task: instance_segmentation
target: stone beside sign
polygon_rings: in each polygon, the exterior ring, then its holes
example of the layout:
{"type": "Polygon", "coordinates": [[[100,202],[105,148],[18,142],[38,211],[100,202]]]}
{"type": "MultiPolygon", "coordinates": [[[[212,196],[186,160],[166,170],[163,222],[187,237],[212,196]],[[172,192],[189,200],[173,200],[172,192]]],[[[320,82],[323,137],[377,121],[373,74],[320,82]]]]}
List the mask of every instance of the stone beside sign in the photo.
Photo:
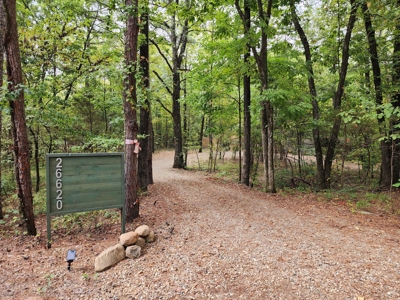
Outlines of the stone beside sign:
{"type": "Polygon", "coordinates": [[[152,243],[155,239],[155,235],[153,231],[146,225],[142,225],[135,229],[137,230],[121,234],[119,238],[119,244],[113,246],[106,249],[96,257],[95,262],[95,272],[101,272],[115,265],[126,258],[136,259],[136,258],[140,257],[141,249],[148,243],[152,243]]]}

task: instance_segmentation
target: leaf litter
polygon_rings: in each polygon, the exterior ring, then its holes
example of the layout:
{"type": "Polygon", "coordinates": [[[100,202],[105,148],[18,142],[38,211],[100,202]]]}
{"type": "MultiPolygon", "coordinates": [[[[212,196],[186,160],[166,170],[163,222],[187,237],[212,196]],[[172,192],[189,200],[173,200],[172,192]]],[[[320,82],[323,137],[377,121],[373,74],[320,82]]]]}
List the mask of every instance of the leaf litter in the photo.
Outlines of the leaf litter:
{"type": "Polygon", "coordinates": [[[153,166],[155,183],[149,187],[148,195],[141,199],[141,216],[131,224],[127,224],[127,230],[131,230],[142,224],[147,224],[156,232],[157,240],[143,249],[141,257],[135,260],[126,259],[115,266],[101,273],[94,273],[94,260],[101,251],[118,242],[120,224],[112,223],[103,228],[75,231],[68,234],[55,231],[52,249],[45,249],[46,226],[44,215],[38,218],[38,237],[16,236],[4,233],[0,237],[0,293],[3,299],[227,299],[400,299],[400,274],[399,219],[394,216],[381,217],[373,214],[356,214],[342,206],[328,205],[316,199],[312,194],[299,198],[292,195],[270,195],[250,189],[239,184],[218,180],[200,172],[189,172],[172,168],[172,152],[155,153],[153,166]],[[77,260],[73,262],[70,272],[64,259],[68,249],[77,249],[77,260]]]}

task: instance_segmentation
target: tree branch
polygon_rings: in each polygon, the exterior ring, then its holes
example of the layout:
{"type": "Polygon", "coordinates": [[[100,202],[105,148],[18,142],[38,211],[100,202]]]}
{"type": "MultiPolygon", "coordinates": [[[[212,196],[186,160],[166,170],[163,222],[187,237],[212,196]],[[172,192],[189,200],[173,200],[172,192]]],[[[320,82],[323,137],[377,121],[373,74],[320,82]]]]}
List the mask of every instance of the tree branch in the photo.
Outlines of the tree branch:
{"type": "Polygon", "coordinates": [[[165,82],[158,73],[157,71],[153,70],[153,72],[161,82],[164,86],[168,92],[172,97],[173,93],[165,82]]]}
{"type": "Polygon", "coordinates": [[[168,59],[162,51],[158,44],[152,39],[149,39],[149,40],[157,49],[159,53],[163,58],[171,72],[173,72],[173,69],[171,65],[168,60],[168,59]]]}
{"type": "Polygon", "coordinates": [[[156,102],[157,102],[161,105],[163,109],[167,111],[172,117],[173,115],[173,113],[163,104],[159,98],[156,98],[156,102]]]}

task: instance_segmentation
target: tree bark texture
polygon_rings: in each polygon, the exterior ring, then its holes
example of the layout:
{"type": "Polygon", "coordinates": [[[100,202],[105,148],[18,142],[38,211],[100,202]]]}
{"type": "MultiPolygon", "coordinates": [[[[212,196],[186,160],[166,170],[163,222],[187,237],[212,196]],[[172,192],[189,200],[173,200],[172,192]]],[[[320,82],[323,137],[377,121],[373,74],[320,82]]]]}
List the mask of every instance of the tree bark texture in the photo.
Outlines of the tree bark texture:
{"type": "Polygon", "coordinates": [[[39,133],[35,133],[35,131],[30,127],[29,126],[29,130],[31,133],[32,137],[34,141],[34,151],[35,171],[35,175],[36,179],[35,190],[36,193],[39,192],[40,186],[40,166],[39,147],[39,133]]]}
{"type": "MultiPolygon", "coordinates": [[[[5,50],[4,47],[4,34],[6,30],[5,12],[4,9],[3,1],[0,1],[0,87],[4,86],[3,85],[4,56],[5,50]]],[[[0,111],[0,183],[2,182],[2,166],[1,157],[2,141],[1,137],[2,127],[2,111],[0,111]]],[[[1,183],[0,185],[0,219],[3,219],[3,204],[2,206],[3,199],[2,194],[1,183]]]]}
{"type": "Polygon", "coordinates": [[[314,149],[316,157],[317,171],[317,176],[318,188],[323,190],[327,188],[327,185],[325,177],[323,159],[323,152],[321,142],[319,126],[317,125],[320,117],[319,110],[319,105],[317,99],[317,93],[314,78],[313,64],[312,60],[312,56],[309,44],[308,39],[299,21],[299,19],[295,9],[295,2],[292,0],[290,4],[292,16],[292,21],[299,36],[303,46],[306,63],[306,69],[308,73],[308,84],[311,97],[312,101],[313,113],[313,119],[316,124],[313,129],[313,137],[314,149]]]}
{"type": "Polygon", "coordinates": [[[140,45],[140,65],[142,76],[142,86],[144,98],[140,107],[140,121],[139,132],[142,137],[140,141],[141,152],[138,158],[138,173],[139,187],[141,191],[146,191],[149,184],[153,183],[151,167],[152,169],[152,143],[151,108],[148,96],[148,89],[150,85],[149,74],[149,14],[146,12],[141,15],[141,21],[142,25],[141,30],[141,34],[145,37],[142,45],[140,45]]]}
{"type": "Polygon", "coordinates": [[[138,4],[138,0],[126,0],[126,5],[128,8],[128,17],[126,25],[125,42],[125,60],[126,76],[124,80],[124,97],[125,139],[125,190],[126,212],[126,222],[132,222],[135,218],[139,217],[139,201],[137,195],[137,186],[138,182],[137,177],[137,168],[138,164],[137,159],[137,153],[135,153],[135,144],[131,143],[137,138],[138,127],[136,110],[137,106],[136,76],[135,78],[136,69],[138,44],[138,33],[139,29],[137,12],[138,4]]]}
{"type": "MultiPolygon", "coordinates": [[[[250,111],[251,97],[251,84],[249,75],[245,74],[243,78],[243,102],[244,110],[243,133],[244,146],[243,151],[243,158],[241,180],[242,183],[248,186],[250,185],[251,158],[251,115],[250,111]]],[[[246,24],[245,27],[249,29],[251,25],[250,20],[250,15],[251,11],[250,9],[249,0],[244,0],[244,15],[246,24]]],[[[247,50],[244,56],[244,60],[245,64],[249,64],[250,52],[250,45],[247,45],[247,50]]],[[[241,151],[241,149],[238,150],[241,151]]]]}
{"type": "Polygon", "coordinates": [[[33,205],[32,186],[30,169],[29,148],[28,136],[25,116],[24,95],[22,70],[21,65],[16,16],[16,0],[3,0],[5,11],[7,26],[5,37],[5,47],[7,58],[7,64],[8,88],[9,92],[15,94],[15,98],[9,101],[11,112],[11,118],[13,139],[14,161],[17,190],[20,203],[20,208],[23,218],[24,224],[29,235],[36,235],[36,230],[33,211],[33,205]]]}
{"type": "Polygon", "coordinates": [[[174,124],[173,128],[174,132],[174,146],[175,152],[174,159],[173,168],[184,168],[185,166],[183,147],[182,122],[180,101],[181,83],[180,68],[181,70],[184,55],[186,50],[188,31],[188,23],[189,22],[185,21],[178,39],[178,30],[176,27],[176,17],[174,14],[171,28],[172,50],[173,59],[172,66],[172,71],[173,85],[172,98],[173,104],[172,111],[174,124]]]}

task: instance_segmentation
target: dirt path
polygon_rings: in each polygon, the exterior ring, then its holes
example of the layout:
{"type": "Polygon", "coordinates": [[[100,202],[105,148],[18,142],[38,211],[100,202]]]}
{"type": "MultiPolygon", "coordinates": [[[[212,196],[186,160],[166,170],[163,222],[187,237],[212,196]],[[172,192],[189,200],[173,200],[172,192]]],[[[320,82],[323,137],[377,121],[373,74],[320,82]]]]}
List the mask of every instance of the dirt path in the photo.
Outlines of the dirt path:
{"type": "Polygon", "coordinates": [[[141,200],[141,218],[132,227],[144,222],[155,229],[158,240],[145,249],[138,260],[125,260],[103,273],[95,274],[93,270],[94,258],[102,250],[118,241],[118,224],[106,231],[95,235],[82,232],[55,241],[55,246],[48,250],[35,246],[33,238],[1,238],[1,252],[0,295],[5,295],[4,299],[16,299],[22,295],[39,296],[48,299],[393,299],[400,299],[400,274],[399,221],[393,217],[355,214],[342,207],[329,205],[301,196],[269,195],[249,189],[240,185],[216,180],[201,173],[172,169],[172,152],[155,154],[154,167],[155,184],[150,187],[149,195],[141,200]],[[73,247],[78,250],[79,259],[74,263],[72,272],[67,272],[64,260],[66,250],[73,247]],[[27,260],[22,254],[28,255],[27,260]]]}

